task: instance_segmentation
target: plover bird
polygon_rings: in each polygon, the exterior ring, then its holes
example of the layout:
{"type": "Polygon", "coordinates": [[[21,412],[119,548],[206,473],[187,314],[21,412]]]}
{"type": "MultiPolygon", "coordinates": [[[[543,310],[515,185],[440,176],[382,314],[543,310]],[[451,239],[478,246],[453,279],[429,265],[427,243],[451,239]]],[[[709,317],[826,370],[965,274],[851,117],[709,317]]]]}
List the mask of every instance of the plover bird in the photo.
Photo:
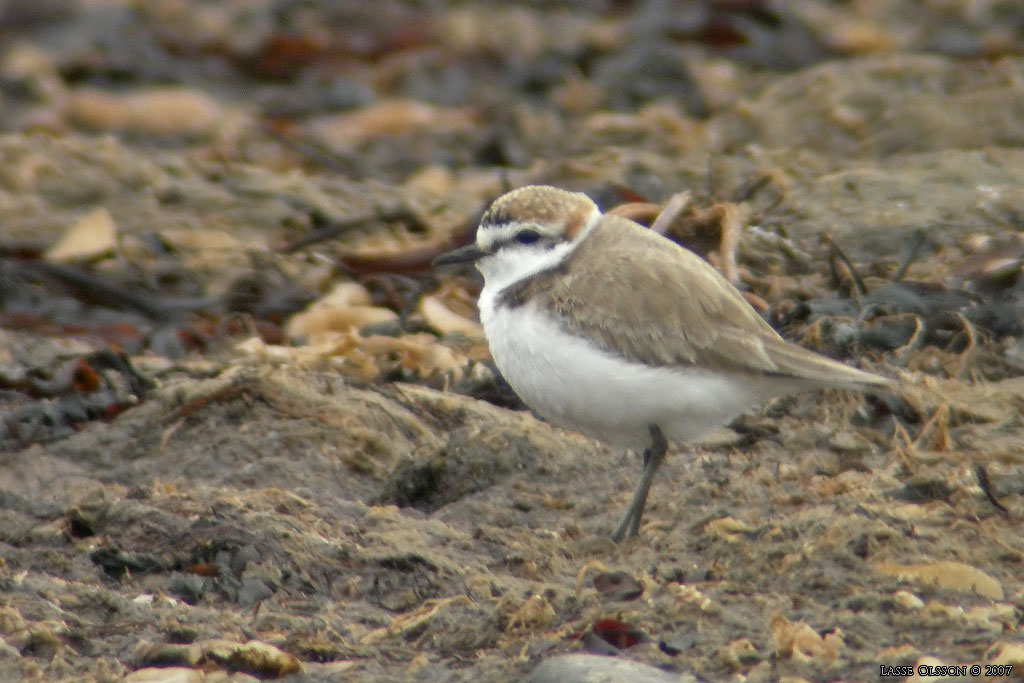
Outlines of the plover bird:
{"type": "Polygon", "coordinates": [[[890,386],[891,380],[850,367],[785,341],[762,319],[730,282],[696,254],[626,218],[603,214],[586,195],[547,186],[528,186],[500,196],[483,215],[474,243],[436,258],[435,265],[474,262],[486,281],[479,298],[480,317],[495,364],[523,401],[545,420],[616,446],[645,450],[641,478],[612,537],[616,542],[638,533],[651,483],[665,456],[668,442],[683,443],[697,440],[751,408],[773,397],[825,388],[868,389],[890,386]]]}

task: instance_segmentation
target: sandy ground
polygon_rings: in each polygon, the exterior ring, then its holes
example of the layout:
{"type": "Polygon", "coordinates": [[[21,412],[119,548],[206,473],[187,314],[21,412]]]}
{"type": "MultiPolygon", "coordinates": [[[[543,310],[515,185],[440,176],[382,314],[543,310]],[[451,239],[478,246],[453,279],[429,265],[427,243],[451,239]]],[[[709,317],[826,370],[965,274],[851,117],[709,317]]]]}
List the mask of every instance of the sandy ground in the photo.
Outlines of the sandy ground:
{"type": "Polygon", "coordinates": [[[655,2],[558,10],[473,3],[450,7],[384,2],[377,13],[327,4],[252,3],[255,9],[204,3],[14,3],[0,14],[0,121],[0,680],[570,681],[875,680],[890,666],[978,665],[978,680],[1024,673],[1024,428],[1022,226],[1024,219],[1024,17],[1012,4],[891,2],[742,7],[655,2]],[[869,397],[835,392],[777,400],[697,444],[675,445],[653,488],[641,535],[616,546],[608,538],[639,473],[639,458],[548,425],[521,408],[493,372],[472,316],[479,283],[470,273],[431,273],[430,256],[467,238],[483,206],[506,188],[540,182],[587,191],[604,207],[689,193],[695,217],[734,233],[737,283],[787,338],[899,380],[896,392],[869,397]],[[88,355],[105,347],[123,351],[142,384],[88,355]],[[297,244],[326,226],[332,238],[297,244]],[[312,301],[329,312],[298,315],[312,301]]]}

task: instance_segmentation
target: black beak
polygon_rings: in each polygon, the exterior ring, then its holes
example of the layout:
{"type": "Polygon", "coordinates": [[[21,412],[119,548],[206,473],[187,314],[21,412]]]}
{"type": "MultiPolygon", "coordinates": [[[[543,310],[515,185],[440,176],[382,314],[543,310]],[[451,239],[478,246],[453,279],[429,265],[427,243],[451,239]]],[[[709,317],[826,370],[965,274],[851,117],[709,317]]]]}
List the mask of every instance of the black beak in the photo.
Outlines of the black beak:
{"type": "Polygon", "coordinates": [[[487,254],[474,243],[468,245],[442,254],[436,257],[432,262],[432,266],[439,266],[474,262],[487,254]]]}

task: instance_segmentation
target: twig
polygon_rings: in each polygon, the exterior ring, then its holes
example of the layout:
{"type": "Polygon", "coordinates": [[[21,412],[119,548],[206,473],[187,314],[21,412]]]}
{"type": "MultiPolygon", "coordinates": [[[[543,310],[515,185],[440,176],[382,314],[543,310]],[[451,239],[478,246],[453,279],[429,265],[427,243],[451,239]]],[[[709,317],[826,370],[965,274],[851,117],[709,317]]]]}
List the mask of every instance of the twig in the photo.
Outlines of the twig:
{"type": "Polygon", "coordinates": [[[899,282],[904,278],[909,268],[918,256],[921,250],[928,242],[925,232],[919,229],[914,231],[902,251],[902,260],[900,266],[892,277],[892,282],[899,282]]]}
{"type": "Polygon", "coordinates": [[[830,236],[827,239],[830,246],[830,264],[834,275],[838,282],[839,276],[835,264],[836,260],[840,261],[847,269],[854,284],[858,298],[863,297],[867,292],[866,285],[857,270],[853,264],[840,247],[830,236]]]}
{"type": "Polygon", "coordinates": [[[430,229],[423,222],[411,209],[405,206],[399,206],[390,208],[379,208],[371,214],[349,217],[328,222],[294,241],[277,249],[281,253],[291,253],[299,249],[337,237],[353,229],[361,227],[373,222],[382,222],[386,223],[405,222],[413,232],[426,232],[430,229]]]}
{"type": "Polygon", "coordinates": [[[987,470],[983,464],[977,464],[975,467],[975,473],[980,487],[990,502],[1005,515],[1009,516],[1010,512],[994,495],[987,470]]]}

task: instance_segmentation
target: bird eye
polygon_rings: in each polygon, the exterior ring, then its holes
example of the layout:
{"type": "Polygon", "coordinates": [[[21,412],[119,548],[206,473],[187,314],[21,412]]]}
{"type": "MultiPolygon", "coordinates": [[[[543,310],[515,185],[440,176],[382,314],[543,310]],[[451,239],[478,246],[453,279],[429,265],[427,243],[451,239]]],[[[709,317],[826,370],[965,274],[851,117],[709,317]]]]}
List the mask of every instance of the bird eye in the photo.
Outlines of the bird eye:
{"type": "Polygon", "coordinates": [[[516,242],[523,245],[530,245],[536,243],[541,239],[541,235],[537,231],[530,229],[526,229],[518,232],[515,237],[516,242]]]}

